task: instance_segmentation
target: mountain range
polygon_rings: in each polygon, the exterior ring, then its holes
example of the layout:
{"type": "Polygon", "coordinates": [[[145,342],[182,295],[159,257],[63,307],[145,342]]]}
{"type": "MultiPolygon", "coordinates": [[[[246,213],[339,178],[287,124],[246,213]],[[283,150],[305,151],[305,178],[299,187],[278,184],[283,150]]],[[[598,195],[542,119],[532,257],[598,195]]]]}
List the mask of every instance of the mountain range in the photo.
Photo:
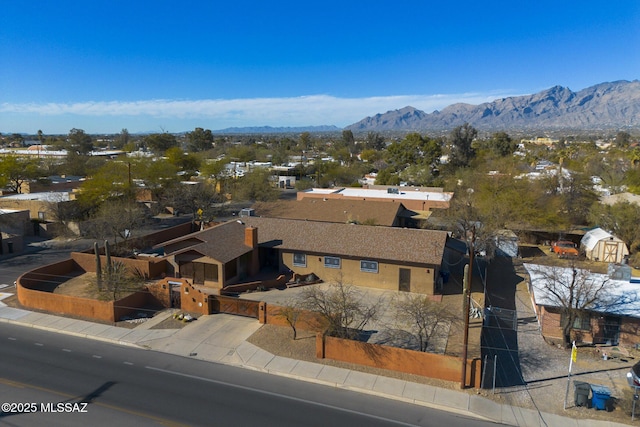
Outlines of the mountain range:
{"type": "Polygon", "coordinates": [[[558,86],[530,95],[503,98],[478,105],[473,105],[462,103],[453,104],[443,109],[429,114],[410,106],[366,118],[345,128],[354,132],[371,131],[397,131],[448,130],[466,123],[480,130],[550,130],[573,129],[587,130],[608,129],[640,129],[640,80],[603,83],[575,92],[566,87],[558,86]]]}

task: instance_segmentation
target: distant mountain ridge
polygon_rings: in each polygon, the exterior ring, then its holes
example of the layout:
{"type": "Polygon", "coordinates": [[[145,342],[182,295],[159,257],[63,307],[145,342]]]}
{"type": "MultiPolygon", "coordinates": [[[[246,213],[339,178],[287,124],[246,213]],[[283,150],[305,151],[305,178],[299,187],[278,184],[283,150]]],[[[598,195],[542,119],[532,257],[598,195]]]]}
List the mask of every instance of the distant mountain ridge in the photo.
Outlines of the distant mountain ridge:
{"type": "Polygon", "coordinates": [[[336,132],[342,129],[332,125],[322,125],[320,126],[290,127],[273,127],[269,126],[249,127],[233,127],[211,131],[215,134],[261,134],[284,133],[315,132],[336,132]]]}
{"type": "Polygon", "coordinates": [[[519,129],[523,130],[596,129],[609,129],[640,128],[640,80],[618,81],[598,84],[576,92],[561,86],[556,86],[532,95],[503,98],[478,105],[473,105],[462,103],[453,104],[439,111],[429,114],[409,106],[366,118],[345,128],[354,131],[393,131],[446,130],[467,123],[480,130],[500,130],[519,129]]]}

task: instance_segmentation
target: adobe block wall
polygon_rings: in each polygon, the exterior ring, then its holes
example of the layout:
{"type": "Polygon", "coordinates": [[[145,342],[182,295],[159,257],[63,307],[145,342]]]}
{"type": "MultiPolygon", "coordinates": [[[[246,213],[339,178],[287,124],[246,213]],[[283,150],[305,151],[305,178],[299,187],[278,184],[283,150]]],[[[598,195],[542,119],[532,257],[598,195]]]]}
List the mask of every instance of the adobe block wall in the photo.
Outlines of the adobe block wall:
{"type": "Polygon", "coordinates": [[[26,307],[32,308],[49,312],[55,314],[70,315],[95,319],[108,322],[115,322],[113,301],[108,302],[57,294],[49,292],[30,289],[23,286],[20,279],[16,287],[17,295],[19,302],[26,307]]]}
{"type": "MultiPolygon", "coordinates": [[[[112,262],[119,262],[125,265],[130,274],[137,272],[151,278],[161,277],[165,272],[168,264],[166,260],[162,259],[157,260],[149,259],[137,259],[116,257],[112,257],[112,262]]],[[[73,252],[71,255],[72,259],[78,264],[81,269],[88,272],[96,272],[96,262],[94,253],[80,252],[73,252]]],[[[101,263],[104,270],[106,264],[106,256],[100,255],[101,263]]]]}
{"type": "Polygon", "coordinates": [[[115,302],[113,306],[113,313],[114,321],[118,321],[127,316],[141,312],[148,314],[150,318],[152,313],[144,311],[143,307],[147,307],[153,305],[159,305],[156,299],[149,292],[141,291],[127,296],[115,302]]]}
{"type": "MultiPolygon", "coordinates": [[[[350,363],[355,363],[378,368],[402,372],[450,381],[460,381],[462,369],[462,358],[410,350],[326,336],[318,334],[316,340],[316,352],[317,356],[350,363]]],[[[481,359],[473,359],[467,361],[467,375],[466,384],[479,389],[481,377],[481,359]]]]}
{"type": "Polygon", "coordinates": [[[193,313],[197,313],[201,315],[206,315],[210,314],[209,293],[202,292],[202,290],[196,288],[191,284],[185,281],[184,281],[181,287],[181,295],[180,299],[181,305],[181,309],[193,313]]]}
{"type": "Polygon", "coordinates": [[[158,303],[167,308],[171,306],[171,285],[168,283],[170,279],[164,279],[157,282],[147,285],[146,287],[148,291],[151,295],[158,303]]]}

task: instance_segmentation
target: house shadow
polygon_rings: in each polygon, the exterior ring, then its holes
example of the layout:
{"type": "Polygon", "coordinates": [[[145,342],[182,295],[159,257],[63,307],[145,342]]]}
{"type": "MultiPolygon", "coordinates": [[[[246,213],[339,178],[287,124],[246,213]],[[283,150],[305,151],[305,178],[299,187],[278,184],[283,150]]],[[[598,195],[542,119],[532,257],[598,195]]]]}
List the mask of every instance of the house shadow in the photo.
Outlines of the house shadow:
{"type": "Polygon", "coordinates": [[[482,387],[489,388],[493,386],[495,380],[495,387],[508,387],[526,384],[522,374],[519,354],[517,333],[518,323],[515,298],[517,286],[523,279],[517,275],[511,257],[497,256],[488,266],[485,305],[485,316],[481,336],[481,353],[485,366],[482,387]]]}

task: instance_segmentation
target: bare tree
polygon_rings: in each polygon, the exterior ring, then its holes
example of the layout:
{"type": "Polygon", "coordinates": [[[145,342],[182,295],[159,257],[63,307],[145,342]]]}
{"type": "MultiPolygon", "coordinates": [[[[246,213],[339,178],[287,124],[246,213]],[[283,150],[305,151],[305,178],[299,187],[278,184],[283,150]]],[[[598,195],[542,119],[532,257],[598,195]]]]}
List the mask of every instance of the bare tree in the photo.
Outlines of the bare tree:
{"type": "Polygon", "coordinates": [[[396,326],[397,330],[407,331],[416,342],[420,351],[426,352],[432,341],[448,334],[448,327],[453,323],[460,321],[460,316],[458,316],[444,303],[431,300],[428,295],[416,294],[406,294],[394,301],[396,326]]]}
{"type": "Polygon", "coordinates": [[[578,267],[574,261],[568,267],[548,266],[537,265],[528,267],[537,301],[545,305],[559,308],[561,312],[561,324],[564,345],[568,346],[571,341],[571,332],[577,319],[587,315],[590,311],[605,312],[615,312],[625,308],[638,299],[638,294],[633,292],[621,292],[618,285],[602,274],[594,274],[587,270],[578,267]]]}
{"type": "Polygon", "coordinates": [[[344,338],[353,339],[359,337],[368,323],[376,318],[383,300],[368,301],[367,295],[355,287],[344,283],[341,278],[329,287],[313,286],[308,287],[302,292],[301,301],[301,307],[311,311],[317,312],[326,323],[328,335],[344,338]]]}
{"type": "Polygon", "coordinates": [[[300,302],[296,300],[291,299],[284,304],[278,311],[278,316],[283,318],[292,329],[293,335],[293,340],[297,340],[297,322],[302,314],[303,310],[300,306],[300,302]]]}
{"type": "Polygon", "coordinates": [[[144,212],[138,204],[125,199],[108,201],[103,204],[94,218],[94,225],[92,229],[93,237],[102,239],[111,238],[115,245],[114,253],[119,254],[126,250],[128,241],[132,236],[133,231],[137,229],[143,225],[145,218],[144,212]]]}
{"type": "Polygon", "coordinates": [[[139,291],[142,289],[145,281],[145,277],[137,272],[131,272],[123,262],[115,261],[110,264],[107,268],[108,274],[103,275],[103,281],[106,288],[102,298],[115,301],[129,293],[139,291]]]}

